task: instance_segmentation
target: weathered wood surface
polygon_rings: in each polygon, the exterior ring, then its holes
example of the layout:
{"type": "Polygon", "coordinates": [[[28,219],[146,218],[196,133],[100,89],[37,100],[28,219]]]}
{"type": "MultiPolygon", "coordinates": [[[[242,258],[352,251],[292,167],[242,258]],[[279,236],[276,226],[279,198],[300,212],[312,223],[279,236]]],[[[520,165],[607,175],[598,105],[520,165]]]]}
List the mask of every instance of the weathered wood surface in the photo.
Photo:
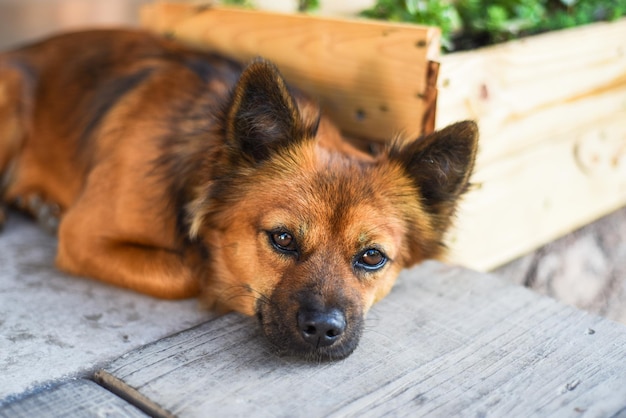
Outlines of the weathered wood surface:
{"type": "Polygon", "coordinates": [[[85,380],[73,380],[48,390],[44,390],[18,401],[0,407],[0,418],[84,418],[107,417],[142,418],[148,417],[142,411],[91,381],[85,380]]]}
{"type": "Polygon", "coordinates": [[[587,416],[592,417],[617,416],[626,412],[626,327],[563,305],[522,288],[504,284],[496,278],[431,262],[405,273],[392,294],[372,309],[361,345],[348,359],[336,363],[310,364],[274,356],[261,337],[253,320],[229,315],[141,348],[115,361],[96,374],[100,382],[123,396],[141,401],[151,414],[182,417],[223,416],[379,416],[387,413],[396,416],[587,416]]]}
{"type": "Polygon", "coordinates": [[[53,266],[57,243],[55,238],[44,233],[38,225],[11,211],[5,229],[0,232],[0,405],[8,399],[54,381],[85,375],[101,364],[116,358],[130,350],[204,321],[211,314],[200,309],[196,300],[176,301],[162,301],[92,280],[64,275],[53,266]]]}
{"type": "Polygon", "coordinates": [[[263,56],[277,63],[287,79],[319,100],[324,108],[347,133],[372,139],[389,140],[400,131],[415,137],[422,133],[424,115],[435,116],[428,108],[434,106],[435,85],[429,85],[428,62],[438,57],[439,43],[439,30],[431,27],[370,21],[342,20],[301,15],[291,15],[245,10],[199,7],[187,4],[157,3],[143,7],[141,15],[142,25],[156,32],[170,34],[179,39],[196,46],[221,52],[244,62],[258,56],[263,56]]]}
{"type": "Polygon", "coordinates": [[[542,35],[479,50],[441,56],[437,118],[438,127],[460,119],[476,119],[481,129],[481,147],[474,182],[482,186],[470,194],[460,211],[457,232],[451,235],[452,260],[475,269],[492,269],[609,213],[626,204],[626,19],[611,23],[603,23],[542,35]]]}

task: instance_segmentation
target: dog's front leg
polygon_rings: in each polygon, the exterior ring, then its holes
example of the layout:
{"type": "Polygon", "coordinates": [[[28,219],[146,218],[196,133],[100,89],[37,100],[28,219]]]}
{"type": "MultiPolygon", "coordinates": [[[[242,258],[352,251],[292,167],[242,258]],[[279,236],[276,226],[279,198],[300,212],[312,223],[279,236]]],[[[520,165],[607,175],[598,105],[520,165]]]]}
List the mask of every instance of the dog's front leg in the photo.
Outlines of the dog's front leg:
{"type": "Polygon", "coordinates": [[[198,249],[190,245],[179,248],[168,248],[150,240],[134,240],[113,235],[105,229],[95,227],[92,214],[71,209],[62,220],[59,230],[59,245],[57,257],[57,265],[60,269],[75,275],[90,277],[115,285],[160,298],[173,299],[192,297],[199,293],[200,283],[198,278],[199,268],[202,264],[202,255],[198,249]]]}

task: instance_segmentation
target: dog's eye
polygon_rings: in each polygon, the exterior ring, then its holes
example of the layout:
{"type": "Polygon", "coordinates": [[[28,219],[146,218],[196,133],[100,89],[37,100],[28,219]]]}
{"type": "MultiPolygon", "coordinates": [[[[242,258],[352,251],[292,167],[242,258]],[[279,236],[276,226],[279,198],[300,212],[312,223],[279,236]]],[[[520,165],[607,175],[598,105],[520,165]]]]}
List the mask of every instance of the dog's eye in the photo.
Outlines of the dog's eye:
{"type": "Polygon", "coordinates": [[[388,259],[381,251],[377,249],[371,248],[362,253],[360,257],[356,260],[356,266],[364,269],[370,271],[374,271],[379,269],[383,267],[386,263],[388,259]]]}
{"type": "Polygon", "coordinates": [[[295,240],[291,234],[286,232],[271,232],[270,236],[272,243],[278,250],[284,251],[293,252],[297,250],[296,244],[295,240]]]}

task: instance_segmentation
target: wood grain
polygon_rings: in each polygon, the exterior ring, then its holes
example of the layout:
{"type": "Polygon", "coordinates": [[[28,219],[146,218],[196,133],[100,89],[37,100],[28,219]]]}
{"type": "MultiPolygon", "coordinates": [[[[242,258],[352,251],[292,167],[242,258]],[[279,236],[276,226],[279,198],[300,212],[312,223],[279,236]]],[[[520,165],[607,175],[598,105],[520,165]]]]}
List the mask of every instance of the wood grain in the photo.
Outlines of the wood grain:
{"type": "Polygon", "coordinates": [[[475,51],[451,54],[441,57],[437,119],[438,128],[459,119],[476,119],[480,125],[481,141],[476,174],[473,179],[481,188],[472,192],[461,207],[456,231],[450,235],[451,260],[478,270],[492,269],[626,205],[626,19],[612,23],[601,23],[539,36],[475,51]]]}
{"type": "Polygon", "coordinates": [[[143,412],[93,382],[85,380],[73,380],[48,390],[44,390],[22,399],[0,407],[0,418],[30,418],[34,417],[47,418],[64,418],[69,417],[76,418],[111,417],[143,418],[148,417],[143,412]]]}
{"type": "Polygon", "coordinates": [[[326,18],[211,7],[205,8],[182,4],[157,3],[142,8],[142,25],[159,33],[166,33],[195,46],[220,52],[245,62],[257,56],[263,56],[277,63],[286,78],[318,100],[324,108],[346,133],[371,139],[388,140],[401,131],[416,138],[423,130],[423,116],[434,105],[432,89],[436,89],[436,85],[429,85],[429,62],[438,57],[439,41],[439,29],[424,26],[326,18]]]}
{"type": "Polygon", "coordinates": [[[334,363],[310,364],[275,356],[260,336],[253,320],[229,315],[149,345],[113,362],[98,373],[100,381],[122,393],[137,394],[160,406],[163,416],[197,417],[206,416],[379,416],[387,413],[396,416],[573,416],[612,416],[626,411],[626,327],[576,310],[522,288],[506,285],[493,277],[432,262],[405,273],[395,290],[370,312],[366,331],[359,348],[348,359],[334,363]]]}
{"type": "Polygon", "coordinates": [[[576,127],[530,148],[480,167],[472,179],[476,187],[465,198],[458,215],[457,229],[449,235],[449,260],[480,270],[486,270],[500,265],[616,210],[626,204],[626,114],[621,119],[609,114],[606,118],[600,118],[592,125],[576,127]]]}
{"type": "Polygon", "coordinates": [[[437,126],[442,127],[459,120],[474,119],[480,123],[482,148],[479,160],[479,166],[510,156],[568,132],[578,126],[591,126],[611,115],[623,118],[626,114],[626,19],[610,23],[601,23],[531,37],[473,51],[448,54],[441,57],[437,126]]]}

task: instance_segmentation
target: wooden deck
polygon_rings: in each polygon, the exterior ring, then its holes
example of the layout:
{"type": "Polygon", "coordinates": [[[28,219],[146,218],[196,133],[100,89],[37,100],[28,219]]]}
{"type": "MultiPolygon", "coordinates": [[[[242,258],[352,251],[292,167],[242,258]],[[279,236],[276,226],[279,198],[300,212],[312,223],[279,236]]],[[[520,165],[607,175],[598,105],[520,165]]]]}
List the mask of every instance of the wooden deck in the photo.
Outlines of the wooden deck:
{"type": "MultiPolygon", "coordinates": [[[[0,417],[133,416],[168,416],[191,417],[218,416],[454,416],[564,416],[614,417],[626,415],[626,326],[580,311],[492,276],[430,261],[403,274],[393,292],[370,312],[362,343],[352,356],[340,362],[315,364],[275,356],[262,338],[253,319],[232,314],[217,318],[208,316],[196,327],[188,324],[199,321],[186,302],[172,306],[80,279],[65,277],[43,262],[52,258],[54,244],[30,225],[14,216],[0,239],[0,259],[13,260],[11,277],[0,269],[0,367],[6,367],[0,378],[0,392],[16,378],[32,371],[38,372],[26,392],[0,396],[0,417]],[[118,329],[128,324],[111,326],[89,327],[85,318],[71,325],[80,331],[70,343],[62,332],[55,333],[59,349],[40,356],[14,356],[18,346],[29,342],[15,338],[13,320],[20,321],[24,330],[36,320],[39,326],[54,327],[53,317],[70,319],[85,312],[97,312],[107,298],[124,300],[123,304],[108,306],[105,316],[115,310],[116,319],[133,317],[134,328],[121,331],[129,333],[126,348],[120,341],[118,329]],[[46,312],[28,319],[10,306],[18,303],[36,312],[40,288],[33,277],[44,272],[46,280],[56,285],[47,290],[46,312]],[[177,308],[186,313],[175,327],[170,319],[167,332],[180,331],[164,339],[153,333],[138,345],[141,326],[152,328],[177,308]],[[67,365],[57,374],[58,359],[74,357],[83,366],[67,365]],[[45,245],[32,257],[23,249],[32,248],[41,240],[45,245]],[[30,284],[12,293],[15,277],[30,284]],[[75,303],[70,303],[69,286],[90,289],[74,293],[75,303]],[[132,315],[138,308],[153,310],[138,319],[132,315]],[[78,351],[91,351],[91,357],[81,358],[78,351]]],[[[41,341],[32,336],[33,345],[40,347],[41,341]]]]}
{"type": "Polygon", "coordinates": [[[380,416],[385,414],[415,416],[568,416],[583,412],[591,416],[612,416],[619,412],[626,413],[626,328],[538,296],[524,289],[503,285],[495,278],[436,263],[429,263],[405,274],[392,296],[379,304],[370,316],[368,327],[360,348],[349,358],[338,363],[310,364],[275,357],[266,347],[252,322],[233,315],[220,318],[174,336],[155,342],[111,363],[96,373],[96,381],[158,416],[205,416],[209,410],[217,416],[380,416]]]}

